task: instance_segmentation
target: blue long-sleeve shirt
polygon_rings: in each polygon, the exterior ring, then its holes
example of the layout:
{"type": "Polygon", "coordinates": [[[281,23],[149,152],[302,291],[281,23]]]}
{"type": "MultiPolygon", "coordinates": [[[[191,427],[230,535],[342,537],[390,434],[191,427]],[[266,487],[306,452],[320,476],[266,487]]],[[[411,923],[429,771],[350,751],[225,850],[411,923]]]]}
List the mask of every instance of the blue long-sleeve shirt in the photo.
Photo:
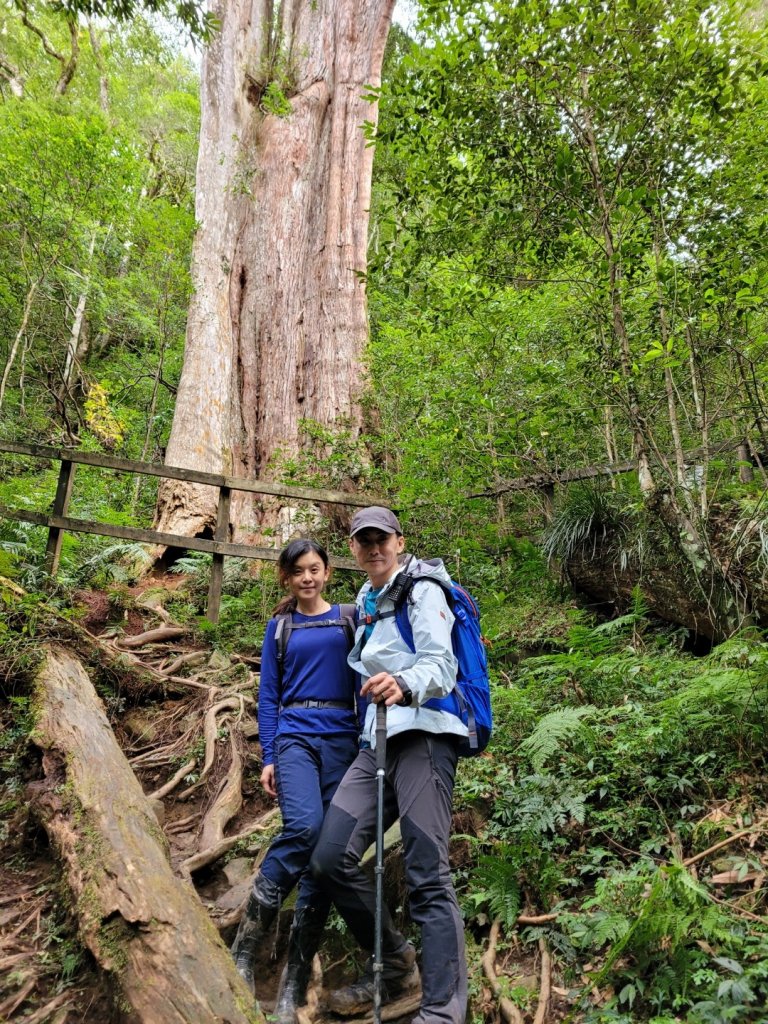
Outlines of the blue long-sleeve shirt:
{"type": "MultiPolygon", "coordinates": [[[[305,735],[358,734],[360,725],[355,705],[361,681],[347,664],[348,646],[347,634],[341,626],[333,626],[292,630],[285,650],[282,685],[279,680],[275,634],[278,620],[274,618],[268,623],[262,649],[258,705],[259,738],[262,746],[264,766],[274,762],[274,743],[277,736],[301,733],[305,735]],[[286,706],[295,702],[308,700],[348,702],[348,708],[299,708],[286,706]]],[[[342,614],[338,605],[333,605],[330,610],[315,616],[307,616],[295,611],[292,617],[294,623],[340,620],[342,614]]]]}

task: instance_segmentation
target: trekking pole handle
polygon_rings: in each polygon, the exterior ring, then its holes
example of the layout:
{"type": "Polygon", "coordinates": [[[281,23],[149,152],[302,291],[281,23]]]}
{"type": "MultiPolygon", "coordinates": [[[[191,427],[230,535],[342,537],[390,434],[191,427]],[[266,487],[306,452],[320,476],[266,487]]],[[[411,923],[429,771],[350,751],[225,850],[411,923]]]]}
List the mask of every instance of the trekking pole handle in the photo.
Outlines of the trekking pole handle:
{"type": "Polygon", "coordinates": [[[376,763],[377,771],[385,769],[386,763],[387,718],[387,705],[382,701],[376,705],[376,763]]]}

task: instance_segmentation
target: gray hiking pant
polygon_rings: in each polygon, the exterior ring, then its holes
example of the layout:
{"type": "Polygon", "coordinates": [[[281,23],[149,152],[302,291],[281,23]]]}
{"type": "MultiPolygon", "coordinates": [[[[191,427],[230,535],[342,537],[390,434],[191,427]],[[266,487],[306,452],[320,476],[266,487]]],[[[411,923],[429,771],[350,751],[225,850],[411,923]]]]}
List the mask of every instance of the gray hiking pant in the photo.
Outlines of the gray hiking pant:
{"type": "MultiPolygon", "coordinates": [[[[466,1015],[467,983],[463,922],[451,880],[448,855],[452,794],[457,758],[456,737],[409,731],[388,739],[384,793],[384,828],[389,828],[399,816],[411,917],[421,930],[422,964],[422,1004],[413,1024],[463,1024],[466,1015]]],[[[361,947],[371,954],[374,944],[375,885],[359,866],[360,859],[376,837],[376,776],[375,753],[363,748],[345,775],[328,810],[311,862],[311,870],[328,889],[340,913],[361,947]]],[[[385,906],[383,917],[383,957],[401,950],[403,941],[385,906]]]]}

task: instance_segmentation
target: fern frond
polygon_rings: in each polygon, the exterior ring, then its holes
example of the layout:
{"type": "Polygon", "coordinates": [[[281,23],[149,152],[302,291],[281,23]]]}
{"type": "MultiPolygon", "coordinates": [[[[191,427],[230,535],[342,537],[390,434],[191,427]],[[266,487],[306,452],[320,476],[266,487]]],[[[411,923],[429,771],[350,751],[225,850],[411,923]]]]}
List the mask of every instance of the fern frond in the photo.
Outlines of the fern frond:
{"type": "Polygon", "coordinates": [[[520,911],[521,898],[516,859],[507,844],[501,844],[494,851],[494,856],[484,855],[480,857],[473,876],[474,901],[477,907],[485,906],[490,917],[500,919],[502,926],[510,930],[515,924],[520,911]]]}
{"type": "Polygon", "coordinates": [[[580,733],[585,733],[587,728],[583,719],[596,712],[596,708],[590,704],[578,708],[563,707],[543,717],[532,734],[521,744],[521,752],[529,758],[535,770],[541,772],[548,761],[559,752],[567,741],[580,733]]]}

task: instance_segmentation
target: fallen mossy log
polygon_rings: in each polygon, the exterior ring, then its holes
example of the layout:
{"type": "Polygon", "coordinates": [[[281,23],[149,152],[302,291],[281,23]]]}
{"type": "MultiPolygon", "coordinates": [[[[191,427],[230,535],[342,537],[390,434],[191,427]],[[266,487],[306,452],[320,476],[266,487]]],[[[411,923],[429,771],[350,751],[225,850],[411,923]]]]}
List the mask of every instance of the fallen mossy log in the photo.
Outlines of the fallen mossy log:
{"type": "Polygon", "coordinates": [[[651,613],[671,624],[686,627],[692,634],[712,640],[718,636],[717,610],[699,595],[675,564],[646,566],[642,570],[634,564],[622,566],[611,544],[597,541],[588,547],[573,553],[563,565],[567,578],[577,591],[601,602],[613,603],[622,611],[632,607],[638,593],[651,613]]]}
{"type": "Polygon", "coordinates": [[[34,697],[36,721],[32,739],[43,751],[44,780],[31,785],[31,801],[63,863],[81,940],[114,983],[119,1006],[124,1008],[123,1020],[152,1024],[263,1024],[264,1018],[236,972],[232,960],[192,889],[172,875],[164,839],[149,802],[115,739],[100,700],[81,663],[66,648],[46,645],[34,697]]]}

